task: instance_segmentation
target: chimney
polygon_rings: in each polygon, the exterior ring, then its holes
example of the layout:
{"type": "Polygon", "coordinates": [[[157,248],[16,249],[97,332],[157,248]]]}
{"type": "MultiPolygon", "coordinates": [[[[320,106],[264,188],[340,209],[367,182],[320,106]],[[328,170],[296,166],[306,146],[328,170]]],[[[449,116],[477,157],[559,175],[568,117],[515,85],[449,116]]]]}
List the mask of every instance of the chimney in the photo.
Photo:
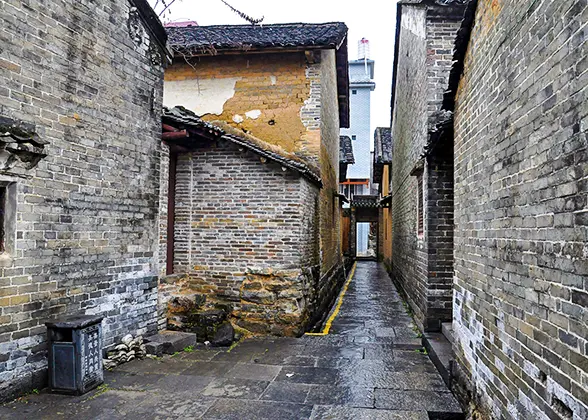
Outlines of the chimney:
{"type": "Polygon", "coordinates": [[[367,38],[362,38],[358,43],[358,60],[369,60],[370,50],[369,40],[365,39],[367,38]]]}

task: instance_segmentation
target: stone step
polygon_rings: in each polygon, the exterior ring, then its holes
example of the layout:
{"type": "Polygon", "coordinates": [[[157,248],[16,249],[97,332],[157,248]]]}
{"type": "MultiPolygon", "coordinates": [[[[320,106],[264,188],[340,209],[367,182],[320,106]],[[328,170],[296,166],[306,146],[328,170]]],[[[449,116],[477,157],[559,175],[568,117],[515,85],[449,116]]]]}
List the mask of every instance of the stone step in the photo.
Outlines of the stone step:
{"type": "Polygon", "coordinates": [[[453,326],[452,322],[444,322],[446,323],[442,323],[442,334],[446,337],[448,341],[452,344],[454,343],[453,330],[453,326]]]}
{"type": "Polygon", "coordinates": [[[197,341],[196,334],[191,333],[163,330],[154,335],[145,338],[145,346],[148,354],[154,355],[160,357],[164,354],[173,354],[177,352],[182,351],[187,347],[196,345],[197,341]]]}
{"type": "Polygon", "coordinates": [[[423,335],[423,345],[429,354],[430,358],[442,377],[447,386],[451,389],[452,365],[454,361],[453,351],[451,342],[447,339],[443,333],[434,333],[428,332],[423,335]]]}

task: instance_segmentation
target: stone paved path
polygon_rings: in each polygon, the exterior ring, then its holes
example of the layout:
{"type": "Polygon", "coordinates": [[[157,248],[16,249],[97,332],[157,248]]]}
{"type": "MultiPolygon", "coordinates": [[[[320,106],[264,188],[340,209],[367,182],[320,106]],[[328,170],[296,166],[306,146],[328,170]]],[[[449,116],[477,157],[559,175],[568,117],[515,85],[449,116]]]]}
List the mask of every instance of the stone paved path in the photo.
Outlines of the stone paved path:
{"type": "Polygon", "coordinates": [[[50,394],[45,391],[0,407],[0,418],[19,419],[222,419],[331,419],[376,420],[380,419],[413,420],[461,418],[461,410],[427,356],[419,352],[421,340],[416,337],[411,319],[405,312],[400,297],[381,265],[374,262],[360,262],[329,335],[294,338],[246,340],[232,350],[201,348],[156,360],[133,361],[106,373],[106,386],[82,397],[72,397],[50,394]]]}

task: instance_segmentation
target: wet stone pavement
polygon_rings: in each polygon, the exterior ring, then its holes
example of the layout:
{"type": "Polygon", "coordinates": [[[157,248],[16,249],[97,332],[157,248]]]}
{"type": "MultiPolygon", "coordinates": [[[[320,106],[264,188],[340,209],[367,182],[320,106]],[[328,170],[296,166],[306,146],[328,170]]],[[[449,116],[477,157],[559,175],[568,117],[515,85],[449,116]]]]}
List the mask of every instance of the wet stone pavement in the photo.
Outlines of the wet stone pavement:
{"type": "Polygon", "coordinates": [[[426,354],[421,353],[421,340],[404,308],[400,297],[382,266],[374,262],[358,262],[355,274],[328,335],[297,338],[273,338],[245,340],[229,352],[225,349],[200,347],[176,355],[127,363],[105,374],[105,386],[81,397],[56,395],[43,391],[0,407],[0,418],[15,419],[236,419],[332,419],[375,420],[384,419],[413,420],[462,418],[461,409],[426,354]]]}

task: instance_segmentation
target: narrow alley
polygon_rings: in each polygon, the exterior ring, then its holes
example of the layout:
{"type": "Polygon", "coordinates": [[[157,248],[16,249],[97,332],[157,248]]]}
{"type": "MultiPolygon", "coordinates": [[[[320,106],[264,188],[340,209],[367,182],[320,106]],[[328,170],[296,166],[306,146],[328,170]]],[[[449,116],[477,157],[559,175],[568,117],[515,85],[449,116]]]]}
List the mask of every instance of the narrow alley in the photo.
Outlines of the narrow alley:
{"type": "Polygon", "coordinates": [[[232,349],[199,347],[161,358],[133,361],[106,372],[105,385],[84,396],[76,397],[54,395],[46,391],[30,395],[0,408],[0,419],[48,419],[65,418],[88,419],[142,419],[146,418],[177,419],[384,419],[413,420],[462,418],[461,408],[447,388],[427,355],[421,351],[420,339],[399,295],[382,265],[375,262],[363,261],[357,263],[355,273],[349,282],[337,315],[332,322],[329,335],[294,338],[257,338],[245,340],[232,349]]]}

